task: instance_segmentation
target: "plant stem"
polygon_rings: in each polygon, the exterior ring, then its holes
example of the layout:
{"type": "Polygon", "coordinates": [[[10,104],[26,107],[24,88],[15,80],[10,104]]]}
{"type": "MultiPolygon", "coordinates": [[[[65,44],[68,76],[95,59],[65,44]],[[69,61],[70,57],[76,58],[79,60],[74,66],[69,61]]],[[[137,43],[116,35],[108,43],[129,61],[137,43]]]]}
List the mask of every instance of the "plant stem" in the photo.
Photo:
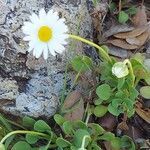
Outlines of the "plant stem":
{"type": "Polygon", "coordinates": [[[93,42],[83,38],[75,35],[69,34],[69,37],[74,39],[77,40],[78,40],[87,44],[98,49],[104,59],[111,63],[112,63],[112,61],[110,57],[104,49],[103,49],[98,45],[94,43],[93,42]]]}
{"type": "Polygon", "coordinates": [[[127,59],[126,60],[125,58],[124,63],[128,65],[130,74],[132,79],[132,87],[134,87],[135,81],[135,77],[132,66],[131,62],[127,59]]]}
{"type": "Polygon", "coordinates": [[[46,138],[50,138],[48,135],[43,133],[32,131],[18,130],[14,131],[13,131],[7,134],[0,142],[0,144],[3,144],[6,139],[15,134],[32,134],[42,136],[46,138]]]}
{"type": "Polygon", "coordinates": [[[91,112],[90,114],[88,111],[87,116],[85,123],[87,125],[90,118],[91,112]]]}

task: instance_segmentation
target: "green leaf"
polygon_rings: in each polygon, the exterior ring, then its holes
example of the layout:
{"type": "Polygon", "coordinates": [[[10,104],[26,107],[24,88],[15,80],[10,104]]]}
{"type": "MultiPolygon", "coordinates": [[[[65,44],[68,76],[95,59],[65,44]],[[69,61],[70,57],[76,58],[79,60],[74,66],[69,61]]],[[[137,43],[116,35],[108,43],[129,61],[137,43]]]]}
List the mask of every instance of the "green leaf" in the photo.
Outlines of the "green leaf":
{"type": "Polygon", "coordinates": [[[6,119],[0,114],[0,123],[2,123],[7,130],[11,132],[12,130],[10,125],[6,119]]]}
{"type": "MultiPolygon", "coordinates": [[[[74,137],[74,141],[73,139],[75,146],[77,146],[79,149],[81,147],[83,138],[85,137],[83,136],[89,136],[90,138],[90,135],[88,131],[87,130],[79,129],[75,132],[74,137]]],[[[85,144],[85,148],[89,143],[90,142],[89,138],[86,138],[85,144]]]]}
{"type": "Polygon", "coordinates": [[[117,87],[119,91],[123,86],[125,82],[125,78],[124,77],[122,78],[118,78],[118,84],[117,87]]]}
{"type": "Polygon", "coordinates": [[[91,146],[92,150],[102,150],[95,142],[93,145],[93,142],[91,146]]]}
{"type": "Polygon", "coordinates": [[[105,131],[99,124],[93,123],[89,123],[88,125],[91,129],[92,127],[92,134],[95,136],[103,134],[105,131]]]}
{"type": "Polygon", "coordinates": [[[27,116],[26,116],[24,117],[23,118],[23,126],[27,127],[32,129],[33,128],[36,121],[33,119],[27,116]]]}
{"type": "Polygon", "coordinates": [[[108,100],[110,98],[112,91],[111,93],[111,89],[109,85],[107,84],[101,84],[103,85],[98,86],[96,90],[96,93],[100,99],[104,100],[108,100]]]}
{"type": "Polygon", "coordinates": [[[86,56],[76,56],[71,62],[73,69],[78,72],[84,72],[88,70],[92,67],[92,62],[91,58],[90,58],[86,56]]]}
{"type": "MultiPolygon", "coordinates": [[[[5,149],[7,150],[10,144],[13,140],[15,137],[15,135],[11,136],[10,137],[6,139],[5,144],[5,149]]],[[[1,150],[1,149],[0,148],[0,150],[1,150]]]]}
{"type": "Polygon", "coordinates": [[[59,137],[60,138],[57,138],[56,142],[57,146],[62,147],[60,148],[70,147],[72,144],[68,141],[64,139],[59,137]]]}
{"type": "Polygon", "coordinates": [[[142,96],[143,97],[146,99],[150,99],[150,86],[142,86],[144,87],[140,88],[140,93],[142,96]]]}
{"type": "Polygon", "coordinates": [[[113,13],[117,8],[117,6],[115,2],[112,2],[109,7],[111,13],[113,13]]]}
{"type": "Polygon", "coordinates": [[[131,87],[129,92],[130,94],[130,99],[133,101],[135,101],[139,94],[139,93],[136,89],[132,87],[132,89],[131,87]]]}
{"type": "Polygon", "coordinates": [[[65,121],[64,117],[60,116],[62,115],[56,114],[55,113],[54,118],[55,122],[60,126],[62,126],[65,121]]]}
{"type": "Polygon", "coordinates": [[[95,7],[97,6],[99,0],[92,0],[95,7]]]}
{"type": "Polygon", "coordinates": [[[95,105],[99,105],[102,104],[103,100],[99,98],[100,99],[96,99],[94,102],[95,105]]]}
{"type": "Polygon", "coordinates": [[[73,122],[73,129],[77,130],[78,129],[83,129],[88,130],[88,128],[86,124],[82,121],[80,120],[76,120],[78,121],[73,122]]]}
{"type": "Polygon", "coordinates": [[[96,117],[100,117],[104,116],[107,112],[107,107],[103,105],[100,105],[96,106],[94,110],[94,114],[96,117]]]}
{"type": "Polygon", "coordinates": [[[128,98],[124,99],[123,105],[124,103],[128,109],[133,109],[134,102],[128,98]]]}
{"type": "Polygon", "coordinates": [[[142,65],[144,63],[145,57],[142,53],[137,53],[134,55],[133,56],[131,59],[133,59],[137,61],[142,65]]]}
{"type": "Polygon", "coordinates": [[[137,12],[137,8],[134,6],[131,7],[127,10],[126,11],[127,14],[130,15],[135,15],[137,12]]]}
{"type": "Polygon", "coordinates": [[[116,107],[117,109],[118,106],[122,104],[123,100],[124,99],[113,99],[112,102],[112,106],[116,107]]]}
{"type": "Polygon", "coordinates": [[[74,146],[71,146],[70,149],[73,150],[80,150],[76,147],[74,146]]]}
{"type": "Polygon", "coordinates": [[[73,129],[72,122],[70,121],[65,121],[63,124],[63,129],[64,133],[68,135],[72,135],[73,133],[73,129]]]}
{"type": "Polygon", "coordinates": [[[34,125],[34,130],[39,131],[37,132],[42,132],[51,131],[51,129],[49,125],[44,121],[42,120],[38,120],[34,125]]]}
{"type": "Polygon", "coordinates": [[[108,111],[115,116],[117,116],[121,113],[123,112],[121,111],[115,107],[113,106],[111,105],[113,104],[109,104],[108,107],[108,111]]]}
{"type": "Polygon", "coordinates": [[[20,141],[18,142],[13,146],[11,150],[31,150],[32,148],[31,147],[27,142],[23,141],[20,141]]]}
{"type": "Polygon", "coordinates": [[[121,139],[117,137],[116,137],[112,139],[111,142],[111,146],[116,150],[120,150],[121,146],[121,139]]]}
{"type": "Polygon", "coordinates": [[[127,113],[128,118],[132,117],[134,115],[135,111],[135,109],[133,108],[129,110],[128,108],[127,113]]]}
{"type": "Polygon", "coordinates": [[[4,145],[2,144],[0,144],[0,150],[6,150],[4,145]]]}
{"type": "Polygon", "coordinates": [[[129,17],[128,14],[123,11],[120,11],[119,14],[118,19],[119,23],[124,24],[128,21],[129,17]]]}
{"type": "Polygon", "coordinates": [[[135,150],[135,145],[131,138],[125,135],[121,138],[121,147],[122,149],[135,150]]]}
{"type": "Polygon", "coordinates": [[[37,135],[27,134],[26,135],[26,141],[30,144],[35,144],[38,140],[39,139],[37,135]]]}
{"type": "Polygon", "coordinates": [[[146,77],[148,78],[145,78],[145,82],[149,85],[150,85],[150,77],[146,77]]]}
{"type": "Polygon", "coordinates": [[[146,70],[150,72],[150,59],[145,59],[144,61],[144,65],[146,69],[146,70]]]}
{"type": "Polygon", "coordinates": [[[126,96],[125,92],[121,90],[120,90],[116,92],[115,97],[118,98],[125,98],[126,96]]]}
{"type": "Polygon", "coordinates": [[[108,141],[112,141],[115,137],[113,133],[109,132],[106,132],[104,135],[100,136],[100,138],[99,139],[108,141]]]}

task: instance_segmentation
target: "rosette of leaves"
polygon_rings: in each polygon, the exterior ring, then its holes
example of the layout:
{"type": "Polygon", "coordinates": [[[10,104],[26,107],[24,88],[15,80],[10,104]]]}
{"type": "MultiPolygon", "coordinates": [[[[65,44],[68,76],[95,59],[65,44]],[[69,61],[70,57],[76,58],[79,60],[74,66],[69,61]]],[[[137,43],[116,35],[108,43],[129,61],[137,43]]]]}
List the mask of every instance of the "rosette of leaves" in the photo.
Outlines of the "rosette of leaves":
{"type": "MultiPolygon", "coordinates": [[[[137,98],[139,94],[135,87],[133,87],[131,83],[132,81],[130,74],[122,78],[118,78],[113,75],[112,72],[112,66],[116,61],[114,58],[113,63],[113,64],[107,63],[109,62],[102,62],[100,66],[100,79],[102,82],[102,84],[98,85],[96,89],[97,98],[94,103],[96,105],[93,113],[98,117],[101,117],[105,115],[108,111],[112,114],[116,116],[117,116],[122,113],[126,113],[128,117],[130,117],[134,114],[135,110],[134,105],[136,102],[137,98]]],[[[133,68],[134,70],[134,66],[133,64],[133,68]]]]}
{"type": "Polygon", "coordinates": [[[86,124],[82,121],[68,121],[64,119],[61,115],[57,114],[54,117],[54,118],[56,122],[61,128],[64,133],[64,136],[58,137],[56,141],[57,146],[61,149],[66,150],[93,150],[91,149],[98,150],[102,150],[101,142],[106,141],[110,143],[112,149],[119,150],[122,148],[128,148],[132,150],[135,150],[135,146],[132,140],[127,136],[120,137],[116,137],[113,133],[109,132],[107,132],[98,124],[94,123],[90,123],[86,124]]]}
{"type": "MultiPolygon", "coordinates": [[[[13,138],[15,142],[12,147],[11,149],[14,150],[30,150],[34,149],[43,150],[48,150],[55,142],[56,138],[56,134],[53,132],[52,132],[51,128],[45,121],[41,120],[39,120],[37,121],[29,117],[24,117],[23,119],[23,123],[22,123],[24,127],[30,129],[27,131],[34,131],[39,133],[43,133],[47,136],[42,136],[30,133],[25,134],[25,136],[20,136],[22,137],[17,139],[19,140],[16,140],[13,138]],[[40,142],[38,141],[43,141],[43,146],[37,146],[36,144],[40,142]]],[[[7,143],[9,142],[7,141],[6,140],[5,144],[8,147],[7,143]]],[[[7,139],[10,140],[11,138],[11,143],[12,141],[11,137],[7,139]]],[[[10,145],[10,142],[9,143],[10,145]]]]}

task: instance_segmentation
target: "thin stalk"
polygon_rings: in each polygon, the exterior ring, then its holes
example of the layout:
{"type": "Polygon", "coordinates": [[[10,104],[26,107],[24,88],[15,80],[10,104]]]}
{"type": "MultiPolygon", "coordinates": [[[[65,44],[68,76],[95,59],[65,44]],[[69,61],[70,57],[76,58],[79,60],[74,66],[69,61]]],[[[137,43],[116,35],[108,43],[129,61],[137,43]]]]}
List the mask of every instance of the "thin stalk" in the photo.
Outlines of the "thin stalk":
{"type": "Polygon", "coordinates": [[[76,40],[83,42],[89,45],[98,49],[104,59],[111,63],[112,63],[112,61],[110,57],[105,50],[98,45],[94,43],[93,42],[83,38],[75,35],[69,34],[69,37],[76,40]]]}
{"type": "Polygon", "coordinates": [[[125,59],[124,63],[128,65],[130,74],[131,75],[132,83],[132,87],[134,87],[135,83],[135,77],[134,73],[131,62],[127,59],[125,59]]]}
{"type": "Polygon", "coordinates": [[[13,125],[22,129],[26,130],[26,128],[19,124],[10,120],[8,120],[6,119],[7,122],[13,125]]]}
{"type": "Polygon", "coordinates": [[[0,142],[0,144],[3,144],[6,139],[15,134],[30,134],[37,135],[47,138],[51,138],[46,134],[42,133],[33,131],[28,131],[20,130],[16,130],[18,131],[13,131],[9,133],[4,137],[3,138],[0,142]]]}
{"type": "Polygon", "coordinates": [[[91,113],[88,112],[87,115],[85,123],[87,125],[89,121],[91,113]]]}

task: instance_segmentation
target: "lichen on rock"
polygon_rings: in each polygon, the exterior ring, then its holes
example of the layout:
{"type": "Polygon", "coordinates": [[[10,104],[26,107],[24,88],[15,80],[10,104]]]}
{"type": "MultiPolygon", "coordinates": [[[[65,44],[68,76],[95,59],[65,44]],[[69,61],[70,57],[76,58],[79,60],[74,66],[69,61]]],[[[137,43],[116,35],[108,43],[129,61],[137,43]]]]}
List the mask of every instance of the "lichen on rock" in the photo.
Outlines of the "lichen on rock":
{"type": "MultiPolygon", "coordinates": [[[[26,50],[28,48],[27,43],[22,40],[24,36],[21,29],[23,22],[29,20],[29,15],[33,12],[37,13],[41,8],[45,8],[47,12],[51,8],[58,12],[60,17],[65,17],[67,25],[69,26],[70,32],[82,36],[90,38],[92,37],[92,24],[91,19],[89,13],[87,9],[87,4],[85,0],[62,0],[39,0],[41,1],[33,0],[1,0],[2,2],[0,8],[4,8],[0,12],[0,74],[1,78],[0,82],[4,84],[0,90],[1,94],[0,96],[0,100],[5,102],[5,99],[13,100],[13,104],[3,105],[0,109],[4,111],[8,112],[14,115],[27,115],[35,117],[44,116],[49,117],[53,115],[56,111],[58,107],[59,103],[59,99],[63,88],[64,81],[65,67],[68,61],[73,57],[75,53],[83,53],[84,50],[83,45],[74,43],[73,47],[70,43],[63,55],[58,55],[54,57],[50,55],[46,62],[42,57],[38,59],[34,58],[32,54],[28,54],[26,50]],[[4,85],[10,85],[8,84],[12,85],[4,88],[4,85]]],[[[66,83],[70,86],[73,77],[69,72],[68,77],[66,83]]]]}

